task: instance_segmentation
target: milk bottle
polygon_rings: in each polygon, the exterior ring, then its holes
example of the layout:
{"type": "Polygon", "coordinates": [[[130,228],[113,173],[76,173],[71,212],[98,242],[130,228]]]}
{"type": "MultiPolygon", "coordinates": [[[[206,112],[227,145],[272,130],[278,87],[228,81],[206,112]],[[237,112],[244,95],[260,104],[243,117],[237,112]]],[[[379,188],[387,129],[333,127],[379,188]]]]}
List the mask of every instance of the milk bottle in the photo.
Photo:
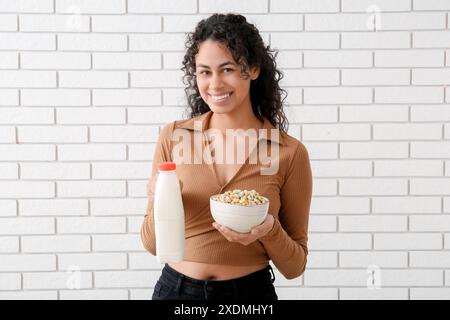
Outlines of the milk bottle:
{"type": "Polygon", "coordinates": [[[173,162],[164,162],[159,165],[159,173],[155,187],[154,210],[154,218],[156,245],[156,249],[157,259],[159,263],[180,262],[184,259],[185,235],[185,231],[184,210],[179,181],[176,172],[176,164],[173,162]]]}

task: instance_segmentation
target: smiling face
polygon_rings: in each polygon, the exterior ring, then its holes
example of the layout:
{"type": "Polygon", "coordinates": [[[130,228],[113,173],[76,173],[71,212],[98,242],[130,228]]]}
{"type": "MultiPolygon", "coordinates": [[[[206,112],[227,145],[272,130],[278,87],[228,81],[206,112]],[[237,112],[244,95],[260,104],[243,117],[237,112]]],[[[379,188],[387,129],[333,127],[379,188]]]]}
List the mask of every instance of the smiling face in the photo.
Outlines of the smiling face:
{"type": "Polygon", "coordinates": [[[240,67],[234,60],[229,50],[221,43],[208,39],[200,44],[198,53],[195,57],[196,65],[196,72],[197,84],[201,97],[214,113],[232,113],[236,111],[243,111],[243,109],[248,109],[245,111],[252,111],[250,96],[250,86],[251,80],[255,80],[259,76],[259,71],[256,67],[248,71],[250,77],[247,79],[242,78],[240,71],[240,67]]]}

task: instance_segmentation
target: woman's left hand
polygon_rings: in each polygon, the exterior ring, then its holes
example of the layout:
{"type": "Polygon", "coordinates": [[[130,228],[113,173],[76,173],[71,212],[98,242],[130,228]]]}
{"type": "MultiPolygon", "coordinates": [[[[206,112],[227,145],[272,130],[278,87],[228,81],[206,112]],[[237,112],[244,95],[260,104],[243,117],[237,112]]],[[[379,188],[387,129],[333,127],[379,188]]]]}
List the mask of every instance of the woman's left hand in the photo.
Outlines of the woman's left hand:
{"type": "Polygon", "coordinates": [[[228,241],[233,242],[237,242],[242,244],[246,246],[267,234],[272,229],[274,222],[274,218],[272,214],[268,214],[265,219],[262,223],[254,227],[247,233],[240,233],[214,222],[213,225],[228,241]]]}

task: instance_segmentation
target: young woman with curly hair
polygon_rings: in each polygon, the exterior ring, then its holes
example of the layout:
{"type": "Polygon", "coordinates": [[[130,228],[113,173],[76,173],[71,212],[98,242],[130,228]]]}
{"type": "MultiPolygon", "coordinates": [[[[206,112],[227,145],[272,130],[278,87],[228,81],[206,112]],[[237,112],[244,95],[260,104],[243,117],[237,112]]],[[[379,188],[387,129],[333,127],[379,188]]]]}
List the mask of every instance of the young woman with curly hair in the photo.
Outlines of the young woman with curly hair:
{"type": "Polygon", "coordinates": [[[141,230],[141,237],[145,248],[152,254],[156,254],[153,213],[153,196],[159,163],[167,161],[177,162],[177,174],[181,181],[183,202],[185,213],[185,254],[183,262],[166,263],[154,289],[152,298],[156,300],[168,299],[235,299],[278,300],[274,285],[275,275],[269,262],[271,260],[282,275],[288,279],[293,279],[302,275],[306,267],[309,211],[312,193],[312,178],[308,152],[300,141],[287,134],[288,122],[283,110],[283,90],[278,86],[283,74],[277,69],[273,50],[265,45],[256,27],[248,22],[244,16],[235,14],[214,14],[197,24],[194,32],[188,34],[183,65],[185,88],[188,105],[188,119],[171,122],[162,128],[155,150],[152,171],[152,178],[148,185],[149,201],[147,211],[141,230]],[[269,211],[264,221],[246,233],[241,233],[216,223],[212,217],[209,206],[209,196],[236,189],[255,190],[270,200],[269,211]],[[203,159],[219,159],[218,155],[228,156],[231,149],[224,149],[225,142],[229,142],[230,131],[242,143],[246,158],[244,163],[214,161],[210,163],[202,161],[179,161],[175,139],[176,134],[195,140],[182,152],[203,159]],[[263,163],[249,163],[253,151],[261,150],[264,144],[270,148],[271,171],[263,173],[263,163]],[[205,148],[209,131],[214,131],[214,157],[209,147],[204,152],[195,141],[199,136],[205,148]],[[250,148],[243,140],[242,130],[256,132],[257,146],[250,148]]]}

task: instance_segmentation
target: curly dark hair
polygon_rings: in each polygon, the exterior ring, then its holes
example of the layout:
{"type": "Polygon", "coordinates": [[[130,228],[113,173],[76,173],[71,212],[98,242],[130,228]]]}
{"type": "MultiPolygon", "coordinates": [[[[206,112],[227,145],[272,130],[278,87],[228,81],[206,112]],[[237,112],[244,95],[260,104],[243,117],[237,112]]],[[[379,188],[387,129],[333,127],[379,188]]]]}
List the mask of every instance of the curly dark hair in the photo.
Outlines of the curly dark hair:
{"type": "Polygon", "coordinates": [[[279,87],[279,82],[283,77],[283,73],[277,69],[275,60],[278,52],[265,45],[257,29],[254,25],[247,22],[244,16],[236,14],[220,14],[216,13],[198,23],[194,32],[187,34],[187,39],[185,43],[186,51],[182,64],[181,70],[184,71],[183,83],[187,86],[184,90],[187,97],[189,118],[207,113],[210,109],[200,95],[196,80],[196,71],[195,57],[202,42],[210,39],[225,45],[230,51],[234,59],[238,63],[245,80],[249,77],[247,69],[259,66],[260,70],[259,76],[256,80],[252,80],[250,86],[250,98],[254,115],[263,122],[263,117],[267,118],[273,126],[286,133],[289,124],[283,110],[283,103],[288,93],[279,87]]]}

